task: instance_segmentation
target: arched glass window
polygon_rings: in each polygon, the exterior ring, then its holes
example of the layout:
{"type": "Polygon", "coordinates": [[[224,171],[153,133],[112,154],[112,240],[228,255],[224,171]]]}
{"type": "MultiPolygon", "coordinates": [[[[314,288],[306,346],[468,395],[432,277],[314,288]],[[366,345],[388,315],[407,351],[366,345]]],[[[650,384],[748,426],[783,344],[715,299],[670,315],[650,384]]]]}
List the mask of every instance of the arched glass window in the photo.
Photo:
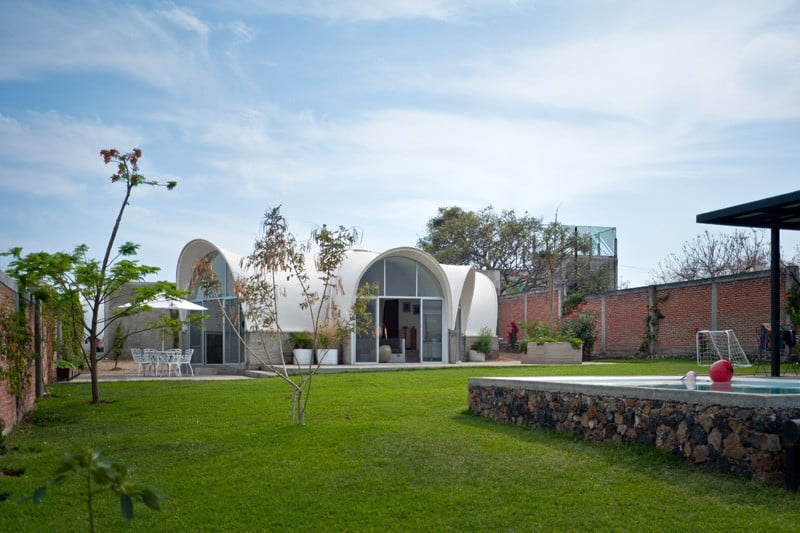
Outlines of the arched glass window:
{"type": "Polygon", "coordinates": [[[191,292],[190,299],[193,301],[200,301],[209,297],[213,298],[218,297],[226,298],[233,297],[233,276],[224,257],[219,252],[215,251],[206,255],[203,260],[210,262],[211,267],[220,284],[219,289],[219,294],[206,295],[202,287],[195,286],[193,279],[189,288],[191,292]]]}
{"type": "Polygon", "coordinates": [[[378,285],[379,289],[376,298],[368,304],[369,327],[357,328],[358,334],[354,336],[353,351],[355,363],[442,362],[447,349],[446,323],[443,319],[444,291],[431,271],[419,262],[409,258],[397,256],[378,260],[366,270],[359,281],[359,287],[363,287],[368,283],[378,285]]]}
{"type": "Polygon", "coordinates": [[[391,257],[375,262],[362,276],[359,284],[360,288],[368,283],[379,284],[379,296],[434,297],[443,298],[443,292],[438,282],[429,269],[417,261],[403,257],[391,257]]]}
{"type": "MultiPolygon", "coordinates": [[[[199,286],[190,284],[191,300],[206,307],[207,311],[191,313],[206,316],[201,321],[193,323],[188,329],[188,343],[190,348],[194,349],[193,362],[201,364],[241,364],[244,359],[244,352],[236,330],[225,317],[226,313],[236,323],[241,322],[238,302],[233,292],[233,276],[223,255],[215,251],[206,255],[204,259],[209,261],[213,271],[220,283],[218,293],[208,294],[199,286]]],[[[243,331],[240,324],[239,333],[243,331]]]]}

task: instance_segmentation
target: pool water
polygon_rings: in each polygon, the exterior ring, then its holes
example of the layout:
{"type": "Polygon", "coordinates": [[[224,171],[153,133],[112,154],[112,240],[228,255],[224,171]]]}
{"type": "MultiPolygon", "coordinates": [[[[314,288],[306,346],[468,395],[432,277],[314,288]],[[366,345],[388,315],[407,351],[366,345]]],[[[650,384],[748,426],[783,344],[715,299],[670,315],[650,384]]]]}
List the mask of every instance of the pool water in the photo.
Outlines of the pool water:
{"type": "Polygon", "coordinates": [[[696,388],[690,387],[686,382],[681,383],[669,383],[638,385],[643,388],[652,388],[676,390],[690,390],[720,392],[776,395],[795,394],[800,394],[800,384],[783,385],[773,384],[767,385],[748,383],[724,382],[726,383],[697,383],[696,388]]]}

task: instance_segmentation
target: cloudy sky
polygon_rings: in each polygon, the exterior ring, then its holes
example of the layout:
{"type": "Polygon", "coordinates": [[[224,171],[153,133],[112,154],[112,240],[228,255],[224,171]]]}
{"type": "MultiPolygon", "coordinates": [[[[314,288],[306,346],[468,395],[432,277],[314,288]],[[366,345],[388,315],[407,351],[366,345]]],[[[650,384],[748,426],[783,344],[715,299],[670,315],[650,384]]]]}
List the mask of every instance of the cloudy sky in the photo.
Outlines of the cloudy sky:
{"type": "MultiPolygon", "coordinates": [[[[617,227],[621,282],[645,285],[658,261],[706,228],[694,222],[698,213],[800,189],[800,5],[784,1],[609,1],[411,0],[155,1],[0,2],[0,249],[22,245],[26,251],[67,251],[84,242],[100,257],[121,199],[122,186],[111,184],[99,153],[101,148],[143,149],[142,172],[150,178],[179,181],[177,190],[137,189],[126,214],[119,239],[141,243],[140,259],[163,269],[160,278],[174,280],[177,257],[185,242],[200,236],[238,253],[247,253],[265,209],[280,204],[294,231],[301,236],[320,223],[358,227],[364,234],[363,247],[379,250],[414,244],[439,206],[457,205],[474,210],[489,205],[573,224],[617,227]]],[[[797,236],[784,231],[784,254],[796,254],[797,236]]]]}

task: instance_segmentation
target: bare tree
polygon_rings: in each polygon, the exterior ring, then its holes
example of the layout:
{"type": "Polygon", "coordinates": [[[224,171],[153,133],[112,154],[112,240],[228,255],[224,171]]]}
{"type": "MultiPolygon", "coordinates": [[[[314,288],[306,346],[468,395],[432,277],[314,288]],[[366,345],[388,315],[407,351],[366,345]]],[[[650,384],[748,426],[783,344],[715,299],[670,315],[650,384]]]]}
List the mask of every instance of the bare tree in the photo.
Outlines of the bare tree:
{"type": "Polygon", "coordinates": [[[768,269],[769,259],[769,249],[763,232],[754,230],[749,231],[737,230],[731,234],[714,234],[707,231],[684,243],[681,253],[672,253],[662,260],[652,274],[654,282],[661,283],[709,278],[768,269]]]}
{"type": "MultiPolygon", "coordinates": [[[[345,316],[335,303],[335,296],[343,290],[339,274],[339,270],[350,249],[359,239],[358,232],[340,226],[333,230],[324,226],[313,231],[308,243],[298,243],[279,207],[268,209],[263,221],[261,234],[256,238],[253,251],[240,262],[245,274],[234,282],[234,291],[241,307],[241,314],[252,326],[253,343],[249,343],[238,330],[239,317],[229,312],[220,299],[220,312],[229,323],[249,355],[287,383],[292,388],[291,413],[293,422],[303,426],[313,378],[320,368],[321,360],[302,365],[297,359],[293,369],[288,366],[283,355],[282,340],[286,333],[282,326],[282,317],[279,312],[283,304],[292,301],[286,296],[285,284],[293,281],[298,285],[301,293],[299,307],[308,314],[313,348],[322,348],[321,339],[323,335],[337,343],[345,341],[350,332],[372,327],[366,305],[373,287],[359,289],[354,305],[345,316]],[[306,262],[312,255],[317,277],[312,279],[306,262]]],[[[194,281],[208,295],[219,295],[221,291],[220,281],[213,270],[210,262],[207,258],[195,264],[194,281]]]]}

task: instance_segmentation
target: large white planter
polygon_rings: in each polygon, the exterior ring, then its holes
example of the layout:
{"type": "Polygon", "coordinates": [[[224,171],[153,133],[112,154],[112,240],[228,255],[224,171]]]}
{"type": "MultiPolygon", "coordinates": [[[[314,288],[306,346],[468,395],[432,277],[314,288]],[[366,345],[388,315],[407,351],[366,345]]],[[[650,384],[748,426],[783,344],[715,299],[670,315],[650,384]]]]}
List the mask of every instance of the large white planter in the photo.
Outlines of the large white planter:
{"type": "Polygon", "coordinates": [[[293,350],[294,360],[295,364],[304,365],[311,365],[313,358],[313,349],[302,349],[296,348],[293,350]]]}
{"type": "Polygon", "coordinates": [[[582,350],[574,348],[569,342],[547,342],[541,345],[537,345],[534,341],[527,344],[527,352],[521,355],[521,362],[524,364],[582,364],[582,350]]]}
{"type": "Polygon", "coordinates": [[[338,365],[338,349],[317,349],[317,360],[318,364],[327,365],[338,365]]]}

